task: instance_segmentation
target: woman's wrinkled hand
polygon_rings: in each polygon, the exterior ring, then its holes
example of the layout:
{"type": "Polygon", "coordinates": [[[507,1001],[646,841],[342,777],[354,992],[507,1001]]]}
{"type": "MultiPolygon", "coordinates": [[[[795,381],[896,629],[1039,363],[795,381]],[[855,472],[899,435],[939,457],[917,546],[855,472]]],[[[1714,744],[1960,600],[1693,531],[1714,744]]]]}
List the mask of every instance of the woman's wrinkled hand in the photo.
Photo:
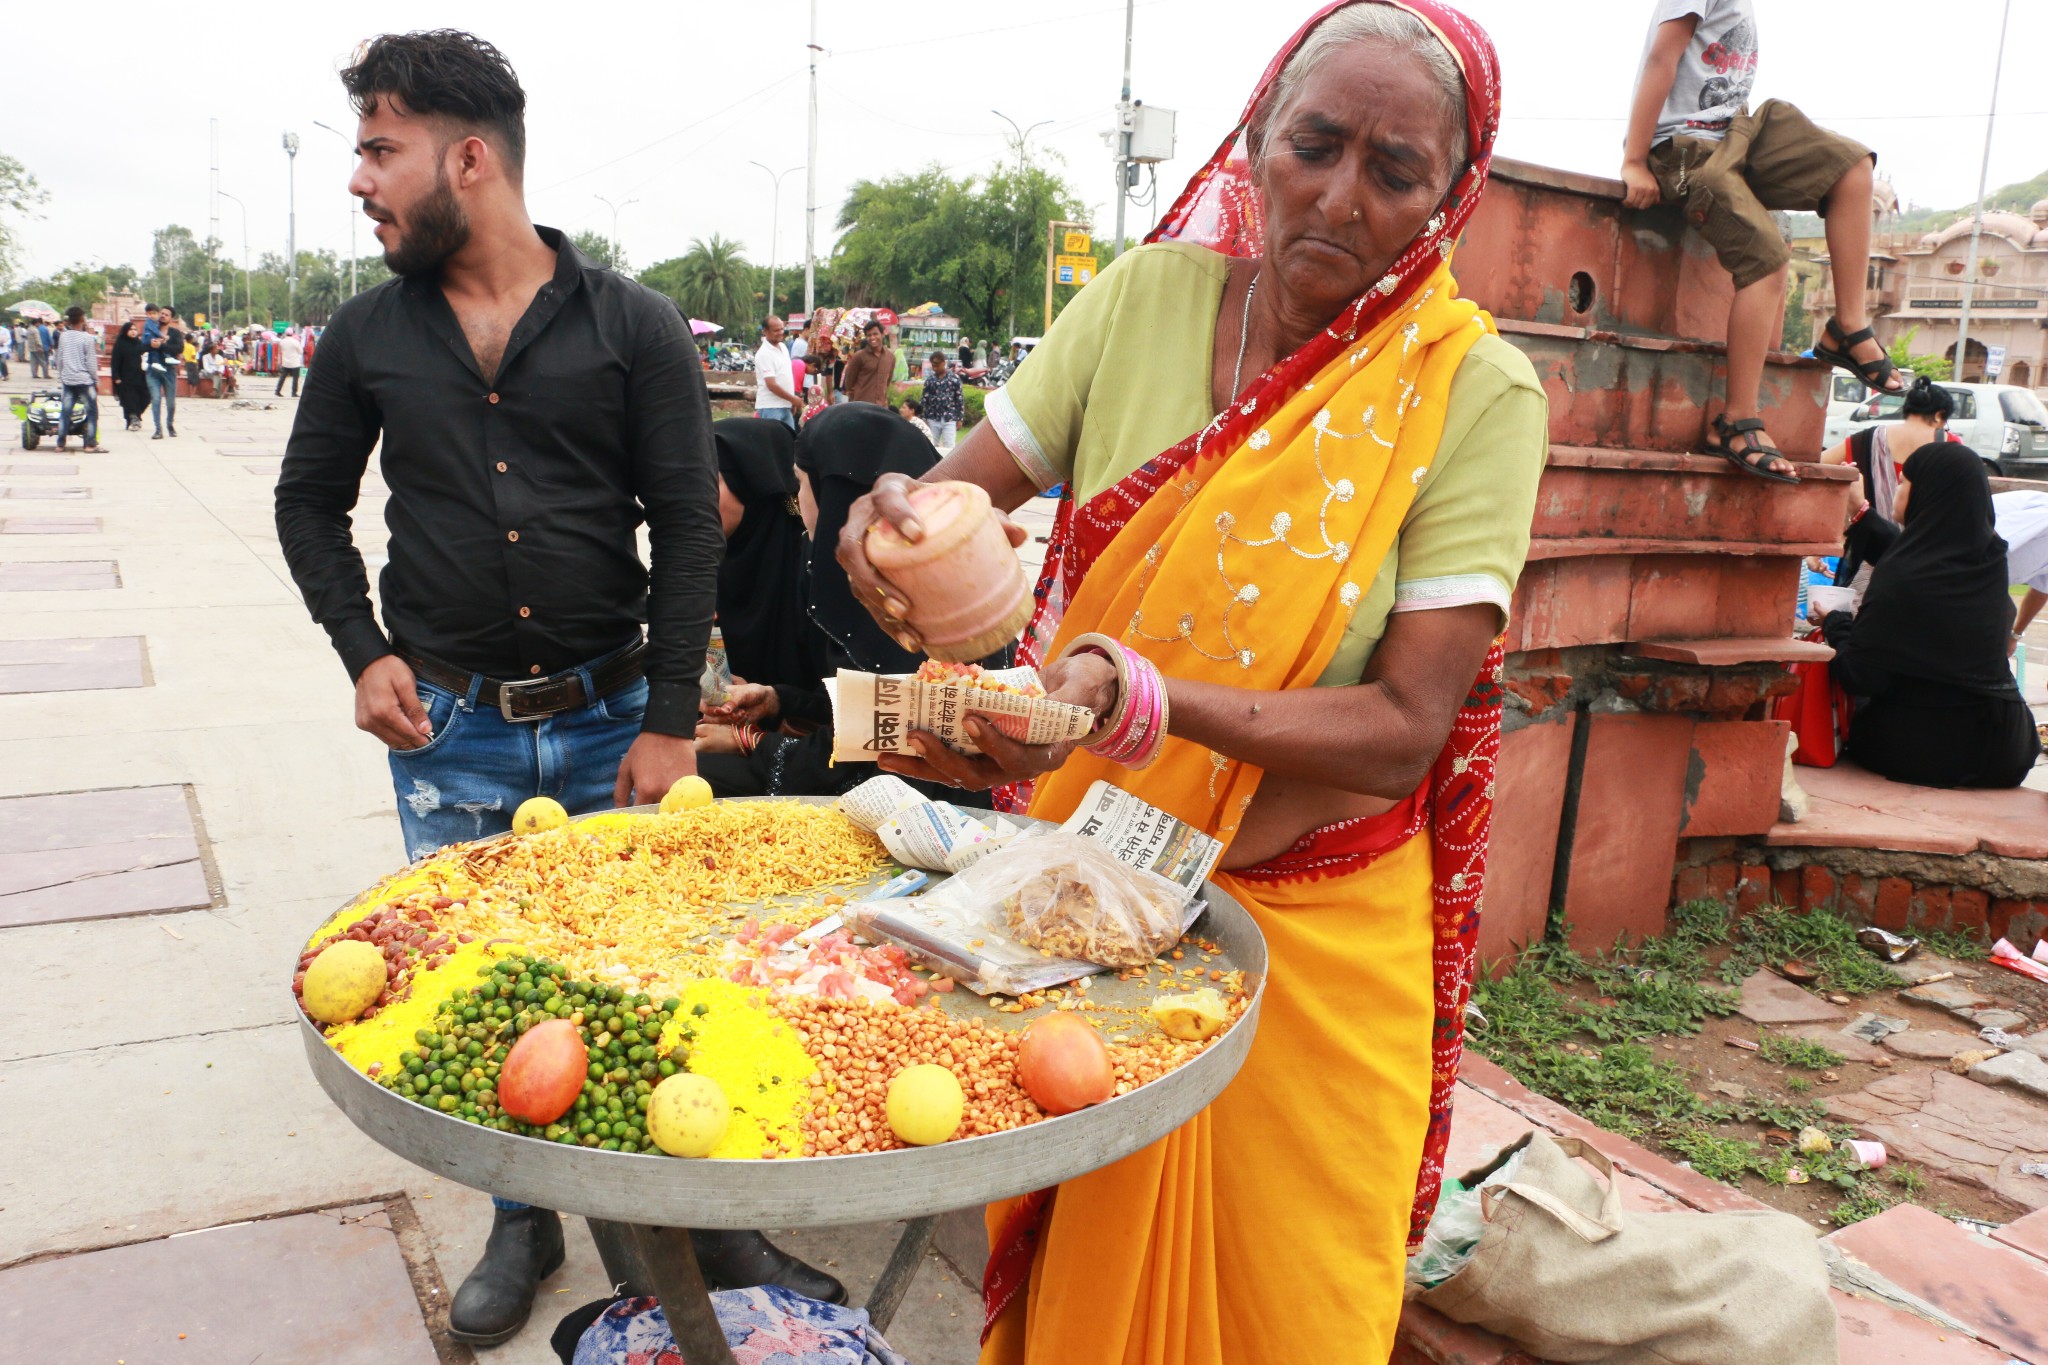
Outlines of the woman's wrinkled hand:
{"type": "MultiPolygon", "coordinates": [[[[893,774],[971,790],[983,790],[1013,782],[1028,781],[1060,767],[1080,744],[1079,740],[1031,746],[1009,738],[984,716],[970,714],[965,723],[970,738],[982,752],[979,756],[956,753],[931,732],[913,731],[908,740],[917,754],[881,754],[880,767],[893,774]]],[[[1116,707],[1118,684],[1114,665],[1097,654],[1072,655],[1048,664],[1040,673],[1050,699],[1089,707],[1099,722],[1116,707]]]]}

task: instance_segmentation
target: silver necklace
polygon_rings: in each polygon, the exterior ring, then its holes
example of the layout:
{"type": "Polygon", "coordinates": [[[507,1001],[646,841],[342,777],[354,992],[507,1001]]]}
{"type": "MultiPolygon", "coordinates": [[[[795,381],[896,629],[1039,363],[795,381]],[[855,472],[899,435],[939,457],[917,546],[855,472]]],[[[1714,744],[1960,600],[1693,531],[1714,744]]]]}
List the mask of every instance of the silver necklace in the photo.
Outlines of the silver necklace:
{"type": "Polygon", "coordinates": [[[1256,286],[1263,273],[1261,269],[1248,286],[1242,309],[1240,329],[1240,340],[1233,372],[1230,400],[1234,402],[1240,390],[1241,376],[1249,333],[1249,313],[1256,286]]]}

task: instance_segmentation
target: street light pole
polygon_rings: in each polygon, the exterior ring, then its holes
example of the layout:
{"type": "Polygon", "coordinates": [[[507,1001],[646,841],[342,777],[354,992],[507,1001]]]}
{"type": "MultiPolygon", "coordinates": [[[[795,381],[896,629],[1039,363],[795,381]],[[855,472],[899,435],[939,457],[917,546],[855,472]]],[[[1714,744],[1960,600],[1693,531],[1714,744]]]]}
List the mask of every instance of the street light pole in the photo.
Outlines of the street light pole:
{"type": "MultiPolygon", "coordinates": [[[[1021,189],[1025,166],[1026,144],[1030,133],[1039,127],[1047,126],[1054,121],[1048,119],[1039,121],[1026,128],[1020,127],[1015,120],[997,110],[991,109],[993,113],[1011,126],[1014,132],[1018,158],[1018,181],[1021,189]]],[[[1010,302],[1007,337],[1016,336],[1016,297],[1015,278],[1017,271],[1017,255],[1021,247],[1021,219],[1013,213],[1013,232],[1011,285],[1007,292],[1010,302]]],[[[1008,342],[1006,336],[1005,349],[1006,354],[1008,342]]]]}
{"type": "Polygon", "coordinates": [[[1117,191],[1114,236],[1110,252],[1112,261],[1120,256],[1124,239],[1126,205],[1129,193],[1132,143],[1131,72],[1135,0],[1126,0],[1126,28],[1122,86],[1118,112],[1120,125],[1116,166],[1117,191]]]}
{"type": "Polygon", "coordinates": [[[600,195],[592,195],[611,209],[612,217],[611,250],[611,268],[618,271],[620,264],[620,251],[618,233],[618,221],[620,212],[625,208],[637,203],[637,199],[629,199],[620,204],[615,204],[607,197],[600,195]]]}
{"type": "Polygon", "coordinates": [[[786,169],[778,175],[768,166],[758,161],[749,161],[750,165],[757,167],[769,174],[774,188],[771,201],[771,260],[769,288],[768,311],[772,313],[777,311],[776,279],[779,256],[779,191],[780,179],[798,169],[804,169],[802,165],[786,169]]]}
{"type": "Polygon", "coordinates": [[[250,280],[247,216],[246,205],[236,196],[228,192],[216,189],[217,194],[236,203],[241,213],[245,284],[245,326],[253,324],[253,307],[250,280]]]}
{"type": "MultiPolygon", "coordinates": [[[[350,286],[351,298],[358,292],[357,277],[357,247],[356,226],[359,215],[353,205],[349,208],[350,286]]],[[[345,133],[316,119],[314,125],[341,137],[351,156],[355,153],[355,143],[345,133]]]]}
{"type": "Polygon", "coordinates": [[[288,252],[287,271],[288,293],[287,322],[296,323],[296,308],[295,301],[298,272],[296,256],[295,161],[300,143],[296,133],[288,131],[283,134],[282,145],[288,156],[288,252]]]}
{"type": "Polygon", "coordinates": [[[817,0],[810,0],[809,82],[805,254],[805,311],[807,317],[815,312],[815,260],[816,172],[818,116],[817,57],[820,50],[817,40],[817,0]]]}
{"type": "Polygon", "coordinates": [[[1978,254],[1983,226],[1984,206],[1999,86],[2010,14],[2010,0],[2004,0],[2000,35],[1994,67],[1979,184],[1965,270],[1959,324],[1952,378],[1962,380],[1967,359],[1967,345],[1972,303],[1979,258],[1978,254]]]}

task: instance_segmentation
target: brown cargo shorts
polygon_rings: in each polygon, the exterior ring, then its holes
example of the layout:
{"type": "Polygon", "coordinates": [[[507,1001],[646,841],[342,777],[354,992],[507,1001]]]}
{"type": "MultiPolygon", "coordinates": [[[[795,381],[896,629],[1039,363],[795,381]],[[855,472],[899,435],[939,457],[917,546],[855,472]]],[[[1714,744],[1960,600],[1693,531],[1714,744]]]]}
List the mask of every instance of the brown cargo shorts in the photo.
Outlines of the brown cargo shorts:
{"type": "Polygon", "coordinates": [[[1855,162],[1875,155],[1862,144],[1814,124],[1795,105],[1770,99],[1753,111],[1735,117],[1725,137],[1718,141],[1676,136],[1652,148],[1648,162],[1666,203],[1682,203],[1686,217],[1712,247],[1739,289],[1771,276],[1788,264],[1790,252],[1770,214],[1771,210],[1824,212],[1824,198],[1855,162]]]}

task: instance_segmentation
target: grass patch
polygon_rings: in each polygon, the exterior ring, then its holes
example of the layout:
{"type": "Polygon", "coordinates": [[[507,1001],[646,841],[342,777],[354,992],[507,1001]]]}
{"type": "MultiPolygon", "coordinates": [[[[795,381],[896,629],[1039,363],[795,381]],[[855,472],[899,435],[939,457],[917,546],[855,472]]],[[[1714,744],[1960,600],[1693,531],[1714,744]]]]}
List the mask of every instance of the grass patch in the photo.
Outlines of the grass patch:
{"type": "Polygon", "coordinates": [[[1989,948],[1980,936],[1969,930],[1934,929],[1915,932],[1926,950],[1940,956],[1958,961],[1979,961],[1989,958],[1989,948]]]}
{"type": "Polygon", "coordinates": [[[1899,985],[1897,974],[1854,940],[1857,926],[1831,910],[1815,910],[1801,915],[1779,907],[1766,907],[1742,919],[1733,932],[1730,952],[1720,969],[1721,980],[1736,984],[1762,967],[1797,959],[1819,972],[1818,988],[1851,994],[1864,994],[1899,985]]]}
{"type": "Polygon", "coordinates": [[[1844,1056],[1815,1041],[1788,1035],[1765,1033],[1758,1039],[1760,1057],[1775,1064],[1810,1070],[1822,1070],[1842,1064],[1845,1060],[1844,1056]]]}
{"type": "MultiPolygon", "coordinates": [[[[1611,1132],[1655,1143],[1705,1176],[1731,1184],[1752,1176],[1775,1184],[1808,1183],[1841,1197],[1832,1217],[1839,1226],[1870,1216],[1914,1192],[1894,1174],[1889,1188],[1848,1162],[1846,1150],[1812,1154],[1716,1131],[1717,1126],[1740,1122],[1792,1133],[1818,1126],[1839,1144],[1853,1131],[1829,1122],[1817,1102],[1783,1102],[1760,1095],[1732,1103],[1703,1100],[1691,1070],[1661,1058],[1652,1045],[1658,1037],[1698,1034],[1707,1018],[1732,1014],[1739,997],[1720,983],[1736,983],[1765,963],[1797,958],[1815,966],[1832,989],[1866,991],[1896,984],[1896,978],[1854,941],[1854,926],[1836,916],[1764,911],[1732,925],[1723,906],[1702,900],[1675,908],[1668,935],[1587,955],[1555,941],[1524,949],[1510,972],[1475,983],[1473,1001],[1486,1022],[1468,1034],[1470,1045],[1522,1082],[1611,1132]],[[1710,955],[1725,950],[1728,956],[1717,970],[1710,955]]],[[[1777,1065],[1815,1071],[1843,1063],[1843,1056],[1813,1041],[1767,1033],[1760,1039],[1761,1057],[1777,1065]]],[[[1810,1078],[1794,1075],[1784,1083],[1796,1095],[1811,1087],[1810,1078]]]]}

